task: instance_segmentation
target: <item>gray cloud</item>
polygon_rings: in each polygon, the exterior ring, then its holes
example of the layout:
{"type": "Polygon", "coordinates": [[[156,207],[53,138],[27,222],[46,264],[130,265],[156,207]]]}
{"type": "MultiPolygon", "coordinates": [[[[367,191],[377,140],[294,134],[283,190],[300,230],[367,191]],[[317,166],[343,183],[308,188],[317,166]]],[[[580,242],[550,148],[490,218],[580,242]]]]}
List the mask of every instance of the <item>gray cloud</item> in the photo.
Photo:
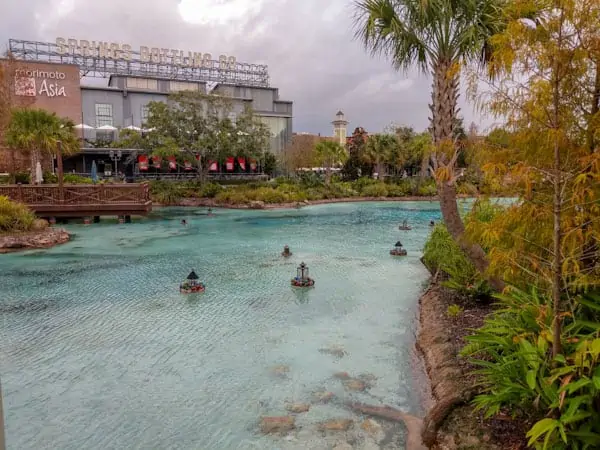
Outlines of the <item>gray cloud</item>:
{"type": "MultiPolygon", "coordinates": [[[[193,10],[196,23],[184,20],[180,13],[178,0],[5,0],[0,17],[0,44],[7,43],[9,38],[53,41],[58,36],[129,43],[133,45],[161,46],[236,56],[239,61],[268,64],[272,86],[279,87],[281,98],[294,101],[294,130],[331,134],[330,122],[339,108],[345,112],[351,127],[362,126],[373,132],[379,131],[392,121],[412,126],[418,130],[426,129],[428,122],[428,103],[430,99],[430,81],[413,69],[406,74],[393,71],[387,61],[367,55],[360,43],[353,40],[351,7],[347,0],[220,0],[185,0],[185,7],[193,10]],[[236,5],[235,17],[230,20],[211,20],[210,10],[218,3],[236,5]],[[250,5],[243,15],[244,4],[250,5]]],[[[467,126],[472,121],[482,121],[463,100],[462,111],[467,126]]]]}

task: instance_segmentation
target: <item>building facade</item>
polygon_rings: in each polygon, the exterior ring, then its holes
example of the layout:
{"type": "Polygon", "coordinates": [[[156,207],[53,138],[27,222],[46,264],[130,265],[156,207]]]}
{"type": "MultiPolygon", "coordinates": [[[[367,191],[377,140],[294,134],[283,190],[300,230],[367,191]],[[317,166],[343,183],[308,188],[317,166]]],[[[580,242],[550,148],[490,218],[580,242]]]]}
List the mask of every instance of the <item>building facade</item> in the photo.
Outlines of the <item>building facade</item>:
{"type": "MultiPolygon", "coordinates": [[[[235,58],[212,60],[209,55],[184,57],[184,52],[177,52],[155,58],[151,52],[147,55],[141,51],[107,52],[103,42],[93,53],[87,46],[90,42],[69,40],[67,46],[59,37],[56,43],[46,43],[10,40],[9,48],[16,59],[1,60],[0,88],[10,90],[11,106],[41,108],[70,119],[76,124],[82,140],[82,158],[71,158],[64,169],[76,172],[90,172],[90,161],[100,158],[104,152],[108,158],[110,151],[88,143],[117,139],[122,128],[143,129],[148,115],[148,103],[153,102],[167,102],[169,95],[184,90],[190,90],[226,96],[232,100],[232,121],[249,104],[257,117],[267,125],[271,132],[270,152],[278,155],[291,142],[292,134],[293,102],[280,99],[278,88],[269,87],[267,67],[236,62],[235,58]],[[81,76],[93,76],[109,78],[106,86],[81,85],[81,76]]],[[[15,158],[15,152],[0,147],[0,172],[27,170],[28,159],[15,158]]],[[[118,169],[118,161],[110,155],[110,161],[118,169]]],[[[118,154],[128,154],[127,149],[118,154]]]]}
{"type": "MultiPolygon", "coordinates": [[[[206,82],[183,81],[140,77],[111,76],[108,87],[81,86],[81,108],[86,139],[91,140],[111,134],[97,129],[103,126],[113,127],[119,129],[129,127],[143,128],[148,114],[148,103],[153,102],[167,102],[169,95],[183,90],[209,93],[206,82]]],[[[254,112],[269,128],[271,132],[270,152],[278,155],[291,140],[292,132],[293,102],[280,99],[278,89],[252,86],[216,85],[210,90],[212,94],[224,96],[232,100],[232,119],[243,112],[246,105],[250,106],[254,112]]]]}

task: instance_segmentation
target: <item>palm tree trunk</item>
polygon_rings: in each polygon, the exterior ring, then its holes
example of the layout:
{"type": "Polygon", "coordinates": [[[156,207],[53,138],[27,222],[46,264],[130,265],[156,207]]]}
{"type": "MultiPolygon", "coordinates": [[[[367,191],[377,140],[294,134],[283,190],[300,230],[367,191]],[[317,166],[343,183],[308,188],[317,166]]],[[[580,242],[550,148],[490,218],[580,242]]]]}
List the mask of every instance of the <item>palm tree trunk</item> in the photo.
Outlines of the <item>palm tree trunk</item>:
{"type": "MultiPolygon", "coordinates": [[[[454,164],[451,156],[441,151],[441,146],[453,146],[453,131],[457,109],[457,102],[459,94],[459,74],[454,70],[452,61],[439,60],[433,66],[433,82],[431,111],[432,115],[432,131],[435,148],[434,154],[431,156],[435,161],[434,167],[454,164]]],[[[479,245],[469,242],[464,235],[465,229],[457,204],[455,180],[454,176],[449,180],[436,180],[441,210],[446,226],[450,234],[479,272],[484,274],[489,266],[486,254],[479,245]]],[[[504,289],[504,284],[501,280],[493,278],[487,280],[495,289],[500,290],[504,289]]],[[[454,166],[449,172],[454,175],[454,166]]]]}
{"type": "Polygon", "coordinates": [[[37,150],[36,149],[32,149],[30,153],[30,184],[35,184],[36,182],[36,173],[37,163],[39,160],[39,155],[37,150]]]}

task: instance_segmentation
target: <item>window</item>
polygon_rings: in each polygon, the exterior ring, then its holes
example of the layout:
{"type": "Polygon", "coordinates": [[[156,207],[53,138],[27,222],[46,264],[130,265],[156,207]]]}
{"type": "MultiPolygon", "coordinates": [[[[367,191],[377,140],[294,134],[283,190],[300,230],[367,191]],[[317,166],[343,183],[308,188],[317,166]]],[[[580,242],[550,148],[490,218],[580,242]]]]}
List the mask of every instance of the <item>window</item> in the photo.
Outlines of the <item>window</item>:
{"type": "Polygon", "coordinates": [[[127,87],[130,88],[141,89],[158,90],[158,81],[154,79],[140,78],[133,78],[129,77],[127,80],[127,87]]]}
{"type": "Polygon", "coordinates": [[[149,107],[148,105],[142,105],[141,108],[141,120],[142,124],[145,124],[147,121],[149,117],[150,112],[149,107]]]}
{"type": "Polygon", "coordinates": [[[193,82],[171,81],[170,80],[169,89],[171,92],[186,91],[186,90],[197,91],[198,89],[198,84],[193,82]]]}
{"type": "Polygon", "coordinates": [[[96,124],[96,128],[107,125],[113,126],[113,105],[109,104],[97,103],[95,104],[96,124]]]}

